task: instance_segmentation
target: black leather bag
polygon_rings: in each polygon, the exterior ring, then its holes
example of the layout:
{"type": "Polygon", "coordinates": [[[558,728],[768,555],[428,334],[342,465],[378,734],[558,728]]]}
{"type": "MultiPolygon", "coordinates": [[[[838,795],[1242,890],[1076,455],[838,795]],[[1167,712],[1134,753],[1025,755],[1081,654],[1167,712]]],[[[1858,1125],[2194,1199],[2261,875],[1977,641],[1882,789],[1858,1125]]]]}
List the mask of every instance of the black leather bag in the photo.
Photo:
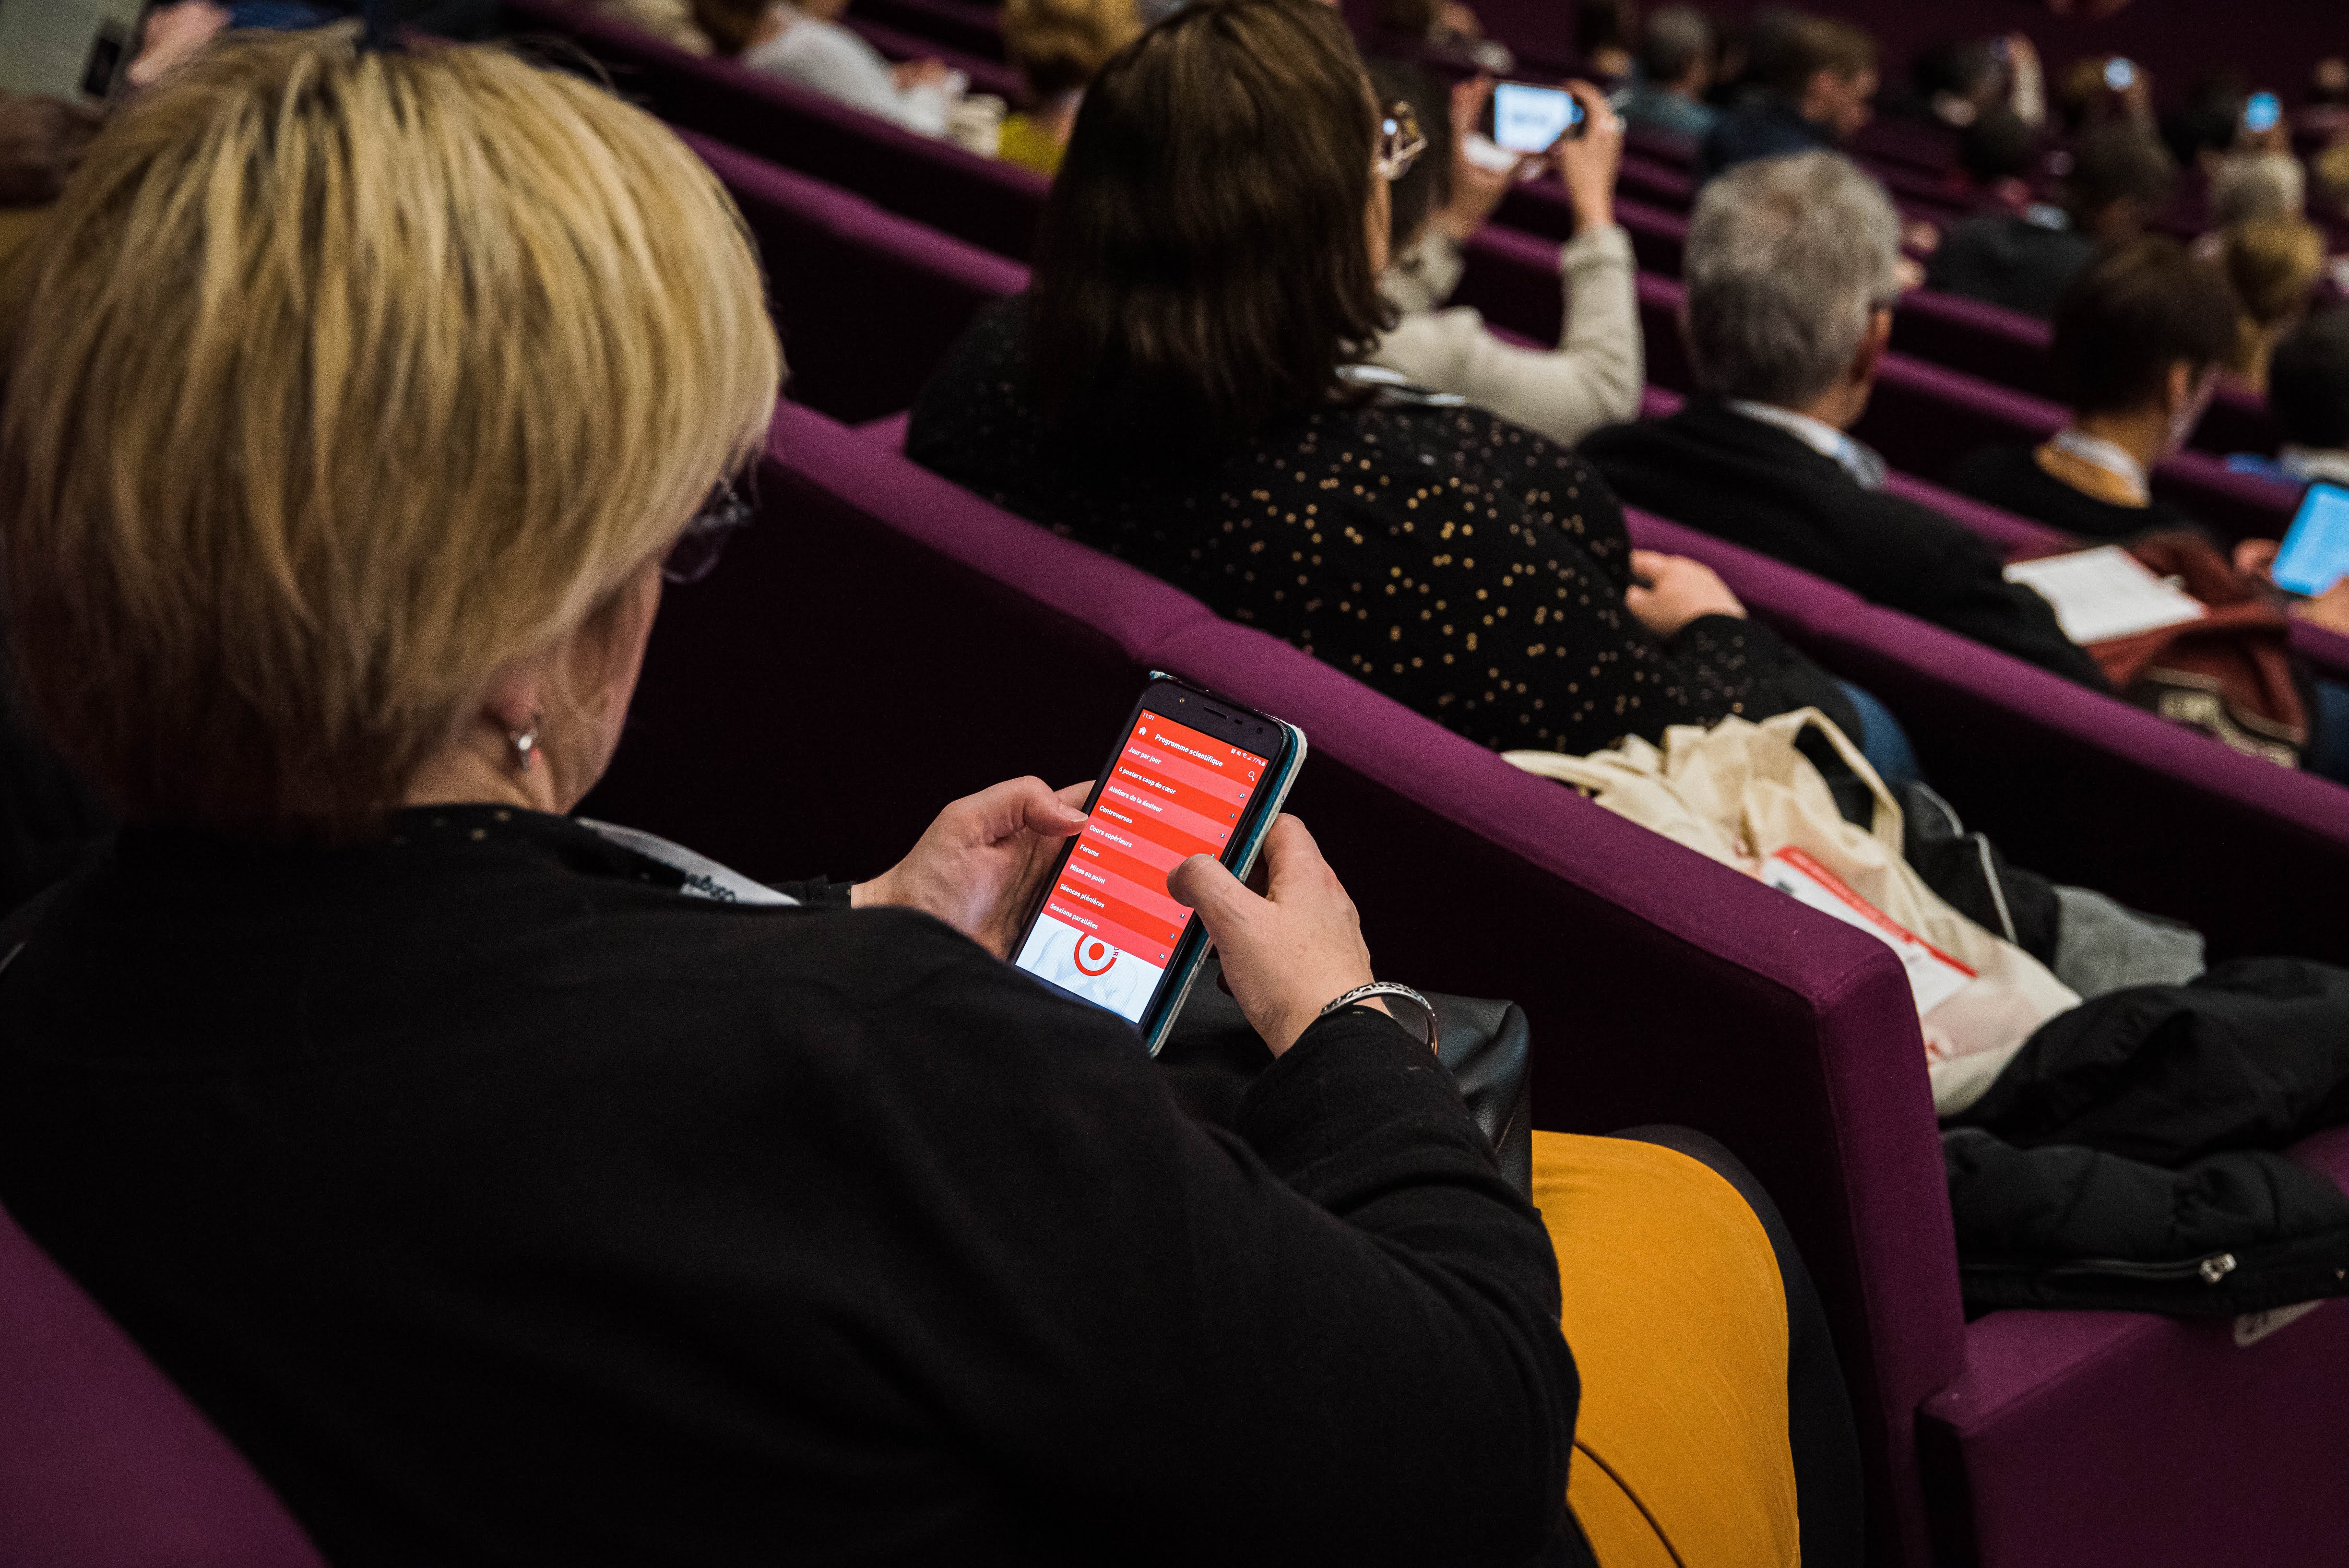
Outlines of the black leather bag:
{"type": "MultiPolygon", "coordinates": [[[[1439,1058],[1451,1072],[1473,1118],[1493,1145],[1504,1175],[1519,1192],[1531,1196],[1529,1033],[1525,1014],[1515,1003],[1428,993],[1438,1014],[1439,1058]]],[[[1236,1118],[1240,1102],[1255,1078],[1272,1060],[1268,1049],[1220,982],[1219,962],[1210,956],[1156,1059],[1187,1109],[1201,1119],[1228,1128],[1236,1118]]]]}

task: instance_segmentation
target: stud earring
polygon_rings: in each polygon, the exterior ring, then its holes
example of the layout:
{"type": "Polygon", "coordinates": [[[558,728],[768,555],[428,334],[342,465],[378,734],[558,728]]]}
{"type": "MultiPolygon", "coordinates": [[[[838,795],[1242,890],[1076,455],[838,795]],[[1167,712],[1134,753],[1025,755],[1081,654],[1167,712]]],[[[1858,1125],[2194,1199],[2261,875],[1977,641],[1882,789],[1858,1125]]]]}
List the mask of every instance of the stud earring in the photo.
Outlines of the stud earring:
{"type": "Polygon", "coordinates": [[[515,752],[517,770],[525,774],[531,771],[540,748],[540,732],[543,721],[543,710],[533,710],[530,727],[525,730],[509,732],[509,740],[515,752]]]}

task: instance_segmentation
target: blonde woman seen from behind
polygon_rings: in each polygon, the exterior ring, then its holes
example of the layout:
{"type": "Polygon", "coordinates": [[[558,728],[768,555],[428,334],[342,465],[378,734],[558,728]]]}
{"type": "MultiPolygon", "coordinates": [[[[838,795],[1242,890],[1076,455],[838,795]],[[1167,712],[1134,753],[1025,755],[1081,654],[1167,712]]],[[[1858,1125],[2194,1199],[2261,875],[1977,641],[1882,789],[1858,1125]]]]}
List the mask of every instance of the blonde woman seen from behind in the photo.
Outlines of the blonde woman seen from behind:
{"type": "Polygon", "coordinates": [[[618,745],[665,582],[700,576],[741,514],[731,486],[763,440],[781,369],[753,252],[716,180],[663,126],[592,86],[482,48],[372,53],[336,29],[223,40],[114,119],[29,253],[30,300],[9,325],[0,435],[0,576],[12,648],[35,715],[129,823],[116,844],[13,925],[0,961],[0,1201],[254,1463],[332,1562],[580,1564],[1153,1560],[1371,1563],[1529,1557],[1559,1517],[1576,1397],[1550,1245],[1421,1042],[1376,1008],[1327,1006],[1374,976],[1351,904],[1299,823],[1274,825],[1264,898],[1203,857],[1176,867],[1168,891],[1198,909],[1269,1063],[1230,1134],[1190,1122],[1123,1018],[1049,992],[1003,961],[1013,918],[1083,819],[1067,792],[1017,779],[949,805],[903,862],[864,883],[767,888],[642,835],[616,836],[569,816],[618,745]]]}

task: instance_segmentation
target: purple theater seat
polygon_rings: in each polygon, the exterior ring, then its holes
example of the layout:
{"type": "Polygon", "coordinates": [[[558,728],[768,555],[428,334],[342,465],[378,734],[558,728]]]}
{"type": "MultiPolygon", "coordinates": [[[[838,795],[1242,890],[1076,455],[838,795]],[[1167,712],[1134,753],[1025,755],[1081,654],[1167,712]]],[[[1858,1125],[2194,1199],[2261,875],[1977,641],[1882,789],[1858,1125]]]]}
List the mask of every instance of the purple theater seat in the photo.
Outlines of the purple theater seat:
{"type": "Polygon", "coordinates": [[[5,1213],[0,1211],[0,1563],[25,1568],[324,1568],[323,1559],[251,1467],[78,1286],[5,1213]]]}
{"type": "MultiPolygon", "coordinates": [[[[2002,1568],[2070,1568],[2095,1563],[2156,1568],[2339,1563],[2349,1553],[2349,1307],[2336,1299],[2251,1345],[2239,1344],[2230,1320],[2189,1321],[2120,1313],[2001,1312],[1968,1325],[1966,1372],[1924,1404],[1918,1438],[1940,1473],[1962,1478],[1971,1508],[1943,1510],[1944,1533],[1969,1541],[1981,1563],[2002,1568]],[[2114,1476],[2132,1478],[2126,1490],[2109,1487],[2114,1476]]],[[[2296,1158],[2349,1186],[2349,1129],[2333,1129],[2295,1147],[2296,1158]]]]}
{"type": "Polygon", "coordinates": [[[509,24],[516,31],[558,35],[577,46],[611,75],[615,88],[670,122],[835,185],[956,237],[1015,260],[1030,256],[1049,182],[1033,171],[916,134],[759,71],[680,51],[629,26],[596,16],[566,0],[503,0],[509,24]]]}
{"type": "Polygon", "coordinates": [[[2019,864],[2193,924],[2207,933],[2215,955],[2290,953],[2349,964],[2349,904],[2335,890],[2349,884],[2349,792],[2332,783],[2235,753],[2208,739],[1929,624],[1869,603],[1787,566],[1663,520],[1633,512],[1635,543],[1706,561],[1750,607],[1833,670],[1879,696],[1902,721],[1934,785],[2019,864]]]}
{"type": "Polygon", "coordinates": [[[1187,595],[1000,512],[903,460],[878,426],[875,439],[787,407],[756,487],[764,517],[707,584],[672,595],[657,630],[629,738],[588,810],[671,835],[756,873],[867,875],[891,862],[948,796],[1026,771],[1061,782],[1087,776],[1149,667],[1173,667],[1304,725],[1313,751],[1294,803],[1348,878],[1373,946],[1392,970],[1458,992],[1510,996],[1526,1005],[1542,1044],[1535,1089],[1540,1126],[1593,1132],[1659,1118],[1702,1127],[1739,1152],[1784,1206],[1831,1311],[1866,1433],[1880,1558],[1922,1564],[1925,1518],[1910,1436],[1918,1403],[1957,1374],[1961,1332],[1947,1203],[1913,1011],[1897,970],[1871,943],[1503,763],[1292,649],[1216,619],[1187,595]]]}
{"type": "Polygon", "coordinates": [[[1001,63],[1005,60],[999,7],[966,0],[854,0],[849,21],[867,20],[885,25],[910,37],[926,39],[966,55],[1001,63]]]}
{"type": "MultiPolygon", "coordinates": [[[[1885,356],[1874,395],[1853,433],[1879,450],[1895,467],[1915,476],[1945,474],[1971,452],[1999,442],[2037,443],[2064,426],[2066,415],[2060,406],[1890,351],[1885,356]]],[[[2189,450],[2157,465],[2152,477],[2154,490],[2226,537],[2278,536],[2298,502],[2295,490],[2255,476],[2232,472],[2209,453],[2189,450]]],[[[1489,231],[1471,244],[1458,296],[1507,325],[1533,333],[1538,329],[1513,317],[1533,310],[1530,242],[1516,243],[1489,231]]],[[[1677,320],[1685,291],[1673,281],[1642,272],[1636,285],[1650,382],[1685,394],[1693,385],[1677,320]]]]}
{"type": "MultiPolygon", "coordinates": [[[[2053,331],[2047,322],[2003,307],[1935,290],[1917,289],[1903,296],[1894,319],[1893,348],[1907,355],[2033,396],[2052,399],[2057,396],[2048,352],[2053,331]]],[[[2219,454],[2240,452],[2274,452],[2282,439],[2263,400],[2237,387],[2221,387],[2192,436],[2195,449],[2219,454]]]]}
{"type": "Polygon", "coordinates": [[[845,421],[864,420],[910,406],[924,381],[981,306],[1026,288],[1026,267],[688,130],[680,134],[719,175],[740,208],[761,251],[795,399],[845,421]]]}
{"type": "MultiPolygon", "coordinates": [[[[1959,1324],[1946,1199],[1906,997],[1848,934],[1760,898],[1762,889],[1526,776],[1268,637],[1217,621],[1184,595],[1002,514],[896,457],[902,420],[854,435],[801,410],[780,416],[759,493],[771,520],[697,597],[677,596],[657,631],[636,729],[594,809],[679,836],[750,868],[862,874],[889,862],[945,794],[1030,767],[1053,779],[1081,777],[1146,666],[1171,667],[1304,724],[1315,749],[1294,804],[1346,875],[1386,967],[1455,991],[1516,997],[1542,1042],[1534,1082],[1540,1126],[1592,1132],[1646,1119],[1676,1119],[1722,1137],[1775,1192],[1821,1283],[1854,1389],[1870,1470],[1872,1561],[1925,1564],[1929,1491],[1941,1504],[1934,1535],[1984,1542],[1988,1568],[2040,1561],[2031,1536],[2076,1543],[2135,1511],[2197,1523],[2178,1539],[2203,1562],[2332,1563],[2305,1535],[2315,1507],[2297,1505],[2273,1526],[2234,1509],[2228,1486],[2260,1469],[2337,1477],[2349,1462],[2336,1428],[2274,1424],[2263,1397],[2161,1411],[2131,1379],[2181,1370],[2211,1386],[2223,1357],[2180,1360],[2159,1348],[2193,1326],[2126,1317],[2095,1331],[2116,1350],[2076,1355],[2085,1314],[2006,1314],[1959,1324]],[[2056,1489],[2024,1487],[2032,1467],[2092,1440],[2104,1446],[2056,1489]],[[2171,1462],[2151,1481],[2137,1459],[2167,1443],[2189,1456],[2227,1449],[2207,1471],[2171,1462]],[[2087,1425],[2097,1408],[2126,1407],[2136,1416],[2127,1443],[2087,1425]],[[873,584],[886,583],[895,614],[873,613],[873,584]],[[744,693],[758,693],[761,723],[741,723],[744,693]]],[[[1774,563],[1723,556],[1742,589],[1800,637],[1856,641],[1883,612],[1774,563]]],[[[2293,1375],[2312,1386],[2273,1408],[2314,1416],[2338,1403],[2338,1307],[2277,1335],[2256,1394],[2293,1375]]],[[[1648,542],[1697,553],[1711,543],[1640,518],[1648,542]]],[[[2206,746],[2146,720],[2131,741],[2206,746]]]]}
{"type": "Polygon", "coordinates": [[[895,62],[934,57],[966,75],[973,90],[991,94],[1016,105],[1024,96],[1024,85],[1019,72],[1001,61],[999,45],[992,57],[968,52],[934,38],[864,16],[844,16],[843,22],[886,58],[895,62]]]}
{"type": "MultiPolygon", "coordinates": [[[[1884,489],[1934,509],[1985,538],[2011,560],[2076,548],[2080,542],[2067,535],[1895,470],[1888,473],[1884,489]]],[[[2349,638],[2296,620],[2290,631],[2293,647],[2315,675],[2349,685],[2349,638]]],[[[1641,418],[1666,418],[1684,405],[1680,395],[1651,385],[1643,391],[1641,418]]]]}

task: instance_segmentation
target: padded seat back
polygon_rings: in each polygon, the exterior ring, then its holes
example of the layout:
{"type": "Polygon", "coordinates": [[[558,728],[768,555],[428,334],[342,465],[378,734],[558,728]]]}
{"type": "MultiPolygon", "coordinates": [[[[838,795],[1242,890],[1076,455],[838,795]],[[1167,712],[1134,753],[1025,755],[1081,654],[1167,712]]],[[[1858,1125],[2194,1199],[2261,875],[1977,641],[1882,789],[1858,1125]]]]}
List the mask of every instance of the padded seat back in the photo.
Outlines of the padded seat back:
{"type": "Polygon", "coordinates": [[[714,170],[735,199],[758,244],[787,361],[792,396],[843,421],[861,421],[911,406],[922,385],[980,307],[1026,288],[1026,267],[891,213],[802,174],[785,170],[689,130],[682,137],[714,170]]]}
{"type": "Polygon", "coordinates": [[[792,407],[779,416],[757,489],[762,517],[709,580],[665,602],[626,743],[587,811],[669,835],[756,875],[869,877],[895,860],[947,798],[1025,772],[1061,784],[1091,776],[1150,667],[1170,668],[1302,725],[1312,749],[1293,802],[1348,881],[1383,971],[1456,992],[1516,999],[1533,1021],[1537,1125],[1593,1133],[1660,1118],[1699,1127],[1734,1148],[1784,1207],[1829,1307],[1866,1432],[1881,1560],[1921,1562],[1922,1506],[1909,1434],[1918,1401],[1955,1376],[1961,1327],[1947,1201],[1912,1002],[1897,966],[1878,944],[1507,764],[1283,643],[1216,619],[1195,600],[1134,570],[1002,513],[903,459],[892,446],[792,407]]]}
{"type": "Polygon", "coordinates": [[[1048,182],[1031,171],[912,132],[787,82],[729,61],[698,57],[563,0],[503,0],[510,27],[523,36],[551,35],[576,46],[610,76],[615,88],[670,122],[874,201],[888,209],[1004,256],[1023,261],[1030,257],[1048,182]]]}
{"type": "Polygon", "coordinates": [[[323,1561],[282,1505],[245,1461],[104,1314],[7,1216],[0,1211],[0,1564],[27,1568],[324,1568],[323,1561]]]}
{"type": "Polygon", "coordinates": [[[1632,513],[1635,543],[1706,561],[1750,607],[1834,671],[1881,697],[1903,721],[1932,784],[2018,864],[2198,926],[2219,954],[2292,953],[2349,964],[2349,907],[2333,894],[2349,875],[2349,789],[2254,758],[1942,629],[1868,602],[1785,565],[1659,518],[1632,513]]]}

